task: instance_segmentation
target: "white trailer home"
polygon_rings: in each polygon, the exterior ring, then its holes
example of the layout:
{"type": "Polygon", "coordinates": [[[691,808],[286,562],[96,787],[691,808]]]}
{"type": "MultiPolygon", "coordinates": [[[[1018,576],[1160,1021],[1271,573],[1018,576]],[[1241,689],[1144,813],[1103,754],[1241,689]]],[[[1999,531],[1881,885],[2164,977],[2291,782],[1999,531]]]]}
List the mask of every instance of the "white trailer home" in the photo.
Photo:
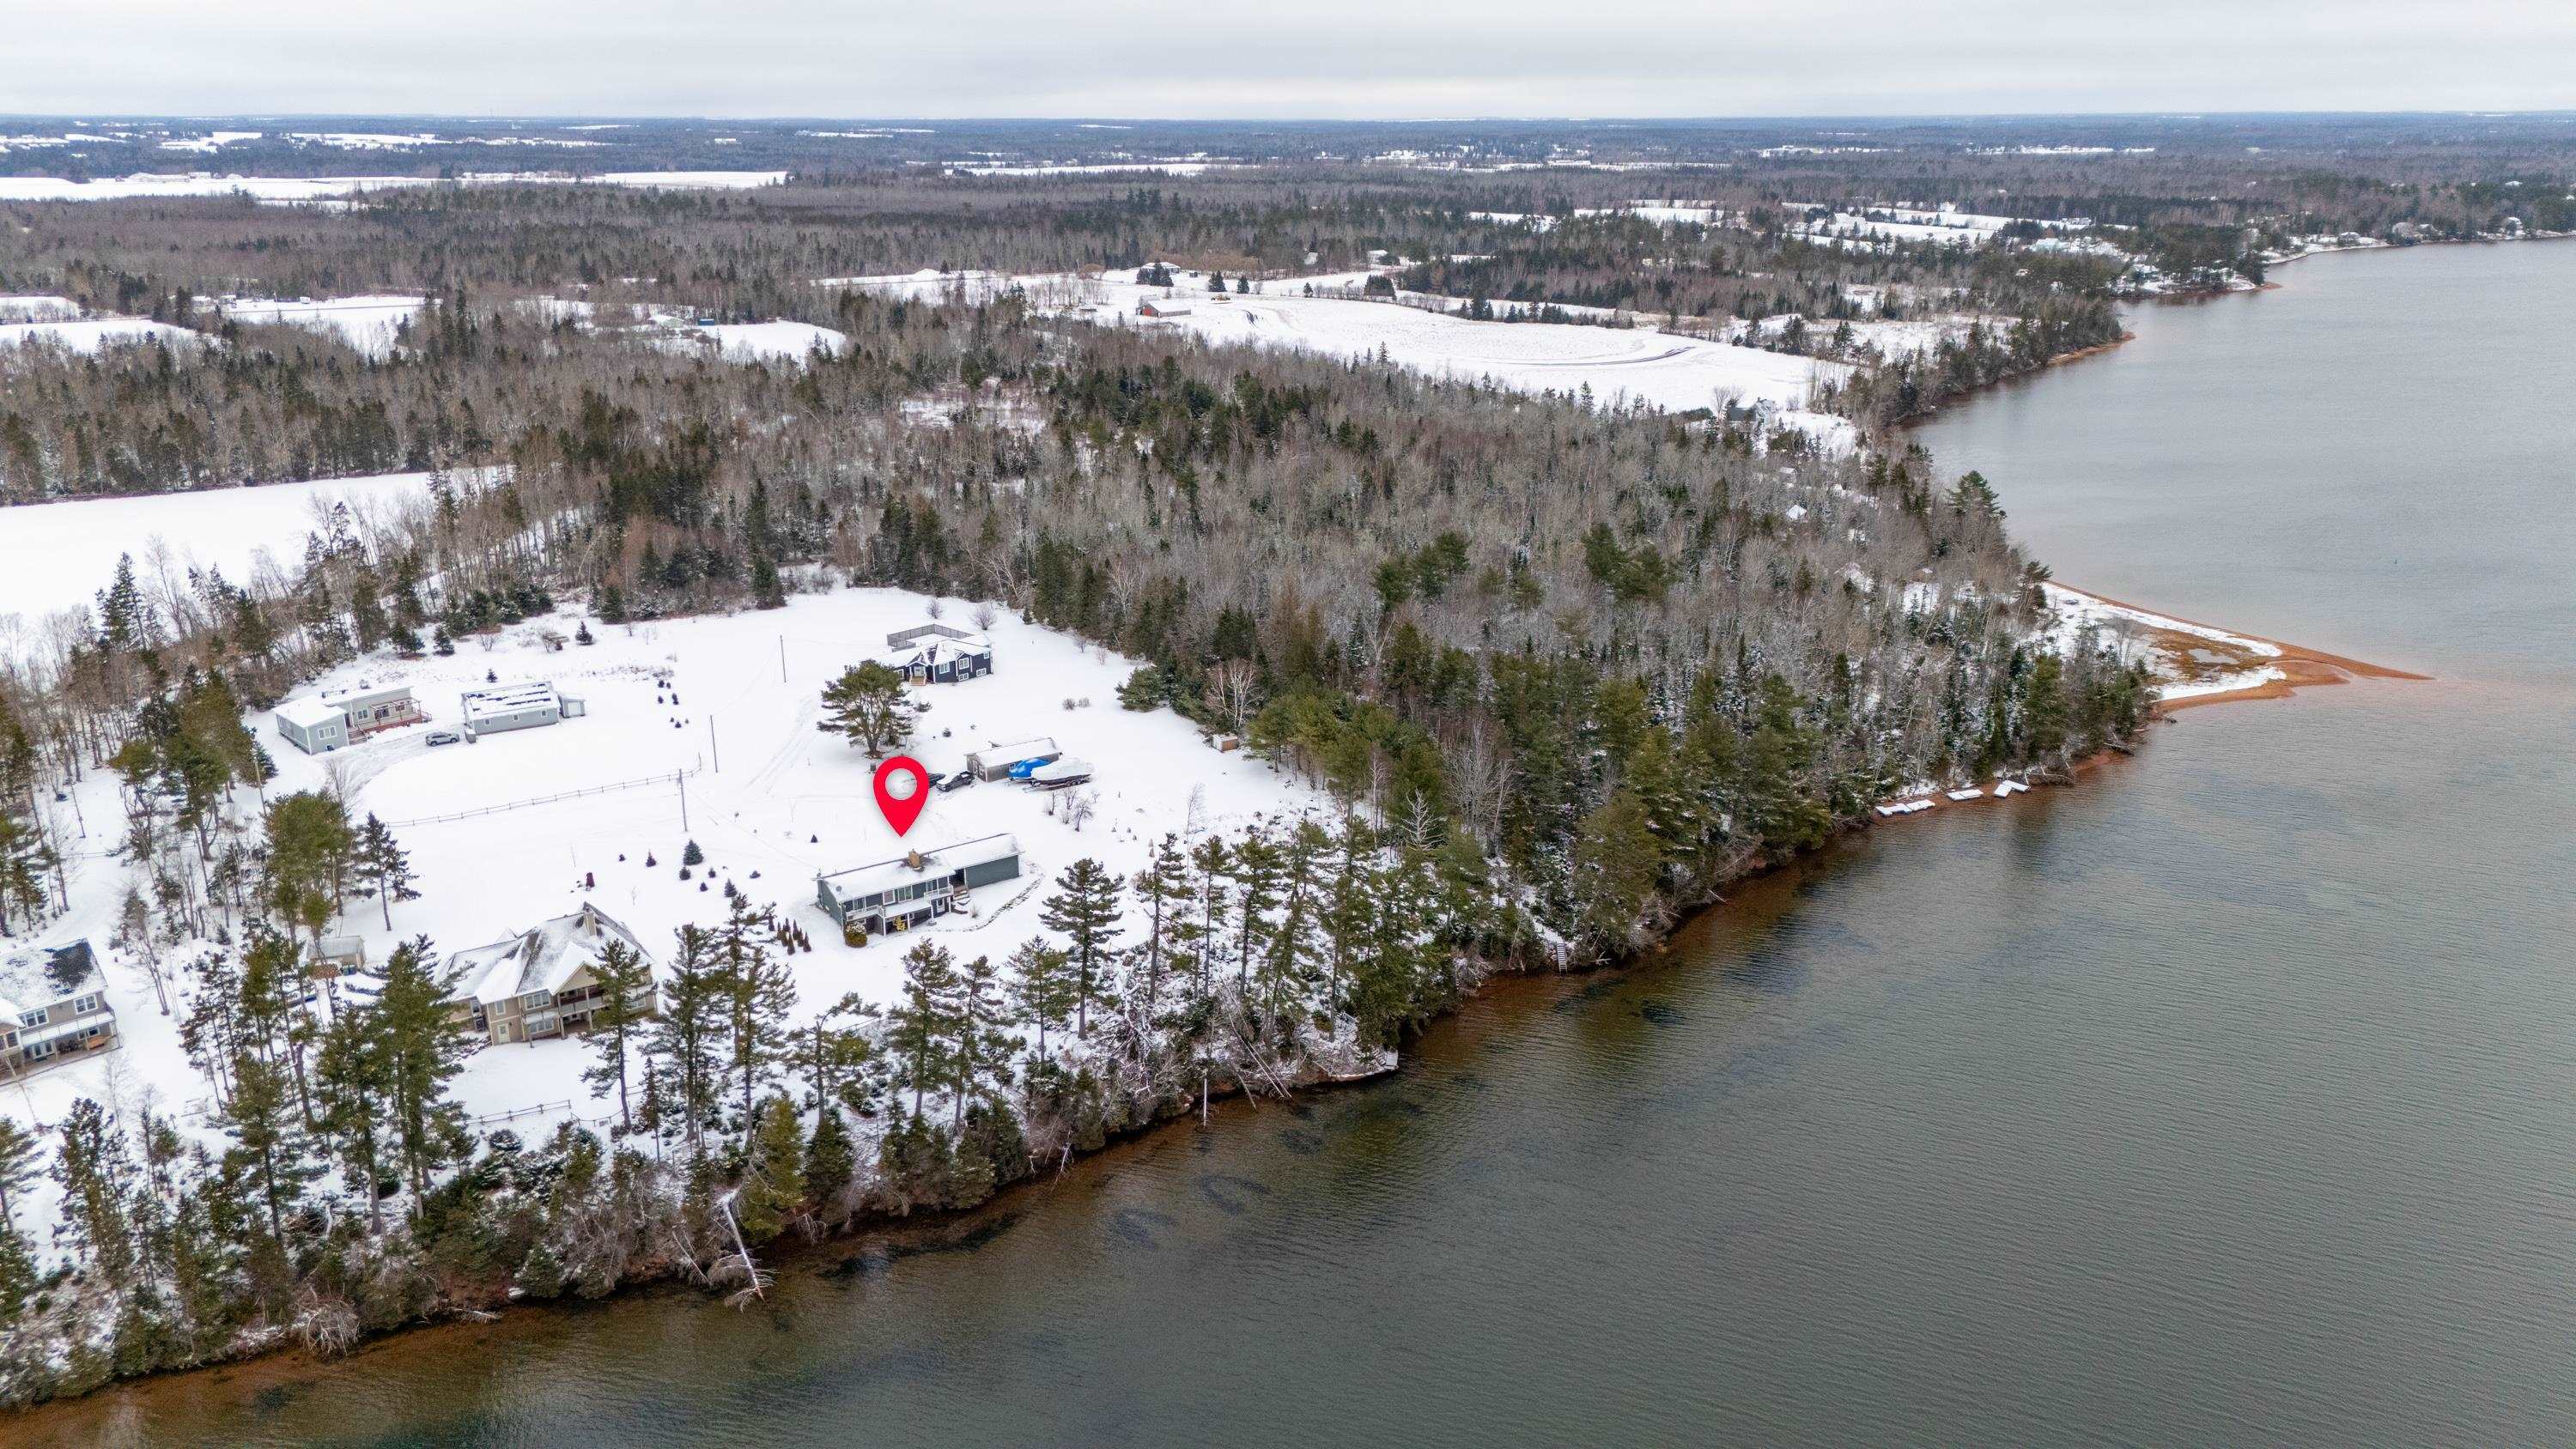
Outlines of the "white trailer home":
{"type": "Polygon", "coordinates": [[[563,694],[549,681],[495,684],[460,695],[461,716],[469,737],[547,726],[587,714],[584,700],[563,694]]]}
{"type": "Polygon", "coordinates": [[[1020,856],[1014,836],[994,835],[817,877],[817,904],[842,927],[845,940],[855,943],[869,936],[915,929],[942,915],[963,908],[973,887],[1015,878],[1020,874],[1020,856]]]}

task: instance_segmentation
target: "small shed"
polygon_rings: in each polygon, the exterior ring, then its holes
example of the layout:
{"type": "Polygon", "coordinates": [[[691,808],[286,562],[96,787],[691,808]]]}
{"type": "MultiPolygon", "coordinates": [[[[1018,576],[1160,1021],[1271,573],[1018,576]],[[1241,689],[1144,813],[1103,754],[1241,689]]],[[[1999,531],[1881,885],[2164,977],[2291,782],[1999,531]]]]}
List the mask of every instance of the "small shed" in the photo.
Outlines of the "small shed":
{"type": "Polygon", "coordinates": [[[1050,738],[1041,737],[970,752],[966,758],[967,767],[980,781],[991,782],[1009,778],[1014,766],[1031,763],[1046,764],[1061,758],[1063,751],[1050,738]]]}
{"type": "Polygon", "coordinates": [[[1157,318],[1176,318],[1190,316],[1193,310],[1189,303],[1173,298],[1145,298],[1138,303],[1137,313],[1140,317],[1157,318]]]}

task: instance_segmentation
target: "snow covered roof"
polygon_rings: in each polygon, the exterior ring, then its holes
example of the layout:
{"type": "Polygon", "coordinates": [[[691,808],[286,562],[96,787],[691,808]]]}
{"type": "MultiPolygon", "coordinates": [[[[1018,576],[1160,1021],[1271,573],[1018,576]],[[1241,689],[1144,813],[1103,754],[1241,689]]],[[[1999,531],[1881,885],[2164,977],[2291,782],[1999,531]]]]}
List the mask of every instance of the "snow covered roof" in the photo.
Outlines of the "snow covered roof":
{"type": "Polygon", "coordinates": [[[901,649],[928,639],[953,641],[970,649],[989,649],[989,640],[980,633],[933,621],[891,632],[886,636],[889,649],[901,649]]]}
{"type": "Polygon", "coordinates": [[[937,638],[896,647],[878,656],[878,662],[899,670],[917,665],[936,667],[943,658],[952,659],[973,655],[991,655],[991,645],[980,636],[969,636],[960,640],[937,638]]]}
{"type": "Polygon", "coordinates": [[[1037,737],[1028,740],[989,747],[972,752],[973,758],[986,765],[1008,764],[1048,756],[1061,755],[1061,750],[1050,737],[1037,737]]]}
{"type": "Polygon", "coordinates": [[[105,989],[95,950],[85,938],[55,945],[18,947],[0,955],[0,1008],[13,1025],[19,1014],[88,992],[105,989]]]}
{"type": "Polygon", "coordinates": [[[651,958],[631,932],[596,907],[586,904],[576,913],[551,919],[524,934],[452,954],[446,976],[451,999],[494,1005],[524,994],[558,991],[584,967],[593,966],[610,943],[621,942],[649,962],[651,958]]]}
{"type": "Polygon", "coordinates": [[[1018,856],[1015,836],[999,834],[821,876],[836,898],[845,901],[877,894],[935,875],[943,875],[1018,856]]]}
{"type": "Polygon", "coordinates": [[[461,711],[468,722],[512,714],[546,705],[559,704],[560,696],[552,682],[532,681],[493,685],[463,693],[460,698],[461,711]]]}
{"type": "Polygon", "coordinates": [[[282,703],[274,710],[277,719],[304,729],[311,729],[322,725],[345,721],[347,711],[344,703],[317,697],[309,697],[282,703]]]}

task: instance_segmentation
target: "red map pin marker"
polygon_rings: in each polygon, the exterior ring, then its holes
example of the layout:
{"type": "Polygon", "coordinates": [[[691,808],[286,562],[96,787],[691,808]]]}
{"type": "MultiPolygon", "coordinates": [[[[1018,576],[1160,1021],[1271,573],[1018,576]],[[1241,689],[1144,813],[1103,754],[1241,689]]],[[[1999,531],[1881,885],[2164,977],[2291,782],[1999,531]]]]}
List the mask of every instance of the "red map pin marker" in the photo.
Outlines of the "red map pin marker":
{"type": "Polygon", "coordinates": [[[925,807],[930,790],[930,775],[918,761],[908,756],[896,756],[885,760],[876,770],[873,783],[875,797],[887,821],[899,837],[907,832],[916,821],[925,807]],[[890,777],[907,774],[913,782],[910,795],[898,797],[889,788],[890,777]]]}

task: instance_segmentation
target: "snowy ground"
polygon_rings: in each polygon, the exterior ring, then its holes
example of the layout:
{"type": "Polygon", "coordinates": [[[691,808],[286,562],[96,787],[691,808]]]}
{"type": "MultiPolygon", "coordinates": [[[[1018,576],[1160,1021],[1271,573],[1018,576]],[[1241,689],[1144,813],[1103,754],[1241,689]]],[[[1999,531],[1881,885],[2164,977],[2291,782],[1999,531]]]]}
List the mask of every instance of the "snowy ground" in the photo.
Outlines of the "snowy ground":
{"type": "MultiPolygon", "coordinates": [[[[195,173],[138,173],[124,177],[77,181],[48,177],[0,177],[0,201],[104,200],[137,197],[174,198],[227,195],[239,191],[262,200],[296,202],[344,198],[368,191],[437,185],[442,178],[395,176],[359,176],[308,178],[252,177],[195,173]]],[[[467,184],[570,184],[576,181],[620,186],[685,189],[748,189],[785,182],[785,171],[653,171],[608,173],[586,177],[516,172],[469,173],[458,179],[467,184]]]]}
{"type": "MultiPolygon", "coordinates": [[[[385,818],[411,854],[422,899],[394,906],[389,930],[377,903],[354,899],[338,928],[361,933],[378,962],[396,941],[426,932],[443,952],[492,941],[593,901],[664,957],[679,924],[721,920],[725,880],[805,926],[817,949],[793,956],[804,1020],[853,992],[882,1004],[896,993],[906,938],[850,949],[813,902],[815,874],[879,862],[913,849],[1010,832],[1022,848],[1022,877],[976,891],[973,916],[940,918],[926,932],[961,957],[1000,955],[1041,930],[1038,905],[1058,872],[1084,855],[1131,876],[1162,831],[1234,830],[1256,818],[1323,808],[1322,798],[1242,753],[1217,753],[1177,714],[1125,712],[1114,698],[1132,663],[1006,614],[994,622],[995,676],[916,692],[929,706],[909,751],[936,774],[959,770],[969,749],[1043,735],[1097,768],[1094,816],[1077,831],[1064,811],[1072,793],[1040,794],[1003,782],[936,794],[908,835],[897,838],[872,801],[873,764],[839,735],[818,732],[820,686],[846,666],[880,651],[887,632],[924,621],[927,599],[895,590],[859,589],[795,597],[787,609],[623,627],[592,623],[597,645],[547,648],[543,633],[572,634],[572,613],[465,641],[455,656],[405,663],[380,658],[343,668],[298,694],[371,682],[410,684],[432,720],[323,757],[306,757],[277,735],[270,714],[250,718],[281,770],[269,794],[340,783],[356,813],[385,818]],[[505,681],[547,678],[588,703],[585,717],[435,748],[427,736],[456,726],[459,693],[490,673],[505,681]],[[645,778],[655,783],[439,822],[428,819],[645,778]],[[694,838],[707,856],[697,882],[677,879],[681,851],[694,838]]],[[[138,961],[115,953],[106,970],[125,1045],[0,1089],[0,1109],[51,1127],[80,1095],[176,1112],[207,1097],[138,961]]],[[[578,1077],[593,1058],[587,1043],[570,1039],[481,1049],[456,1084],[469,1113],[534,1137],[567,1116],[605,1120],[578,1077]]],[[[74,845],[73,912],[48,937],[87,933],[106,946],[127,871],[107,854],[120,819],[113,778],[95,774],[80,793],[81,837],[68,805],[55,806],[74,845]]],[[[215,1125],[198,1117],[185,1125],[215,1143],[215,1125]]],[[[948,600],[947,620],[964,623],[970,606],[948,600]]],[[[48,1221],[54,1207],[39,1194],[31,1220],[48,1221]]]]}
{"type": "Polygon", "coordinates": [[[25,322],[0,324],[0,349],[32,344],[56,346],[83,355],[95,354],[111,344],[135,343],[156,339],[177,344],[192,344],[201,339],[187,329],[145,319],[119,318],[25,322]]]}
{"type": "Polygon", "coordinates": [[[247,581],[265,554],[284,568],[301,564],[305,535],[318,523],[319,511],[342,501],[359,511],[394,508],[424,492],[427,474],[399,474],[244,488],[81,500],[0,508],[0,654],[8,653],[49,614],[87,604],[111,580],[120,554],[132,553],[148,590],[166,579],[184,589],[189,565],[220,567],[235,582],[247,581]]]}
{"type": "MultiPolygon", "coordinates": [[[[1286,346],[1340,357],[1378,357],[1423,374],[1459,381],[1480,381],[1512,391],[1573,396],[1587,386],[1602,406],[1630,400],[1669,410],[1711,407],[1723,399],[1801,407],[1819,380],[1847,375],[1845,366],[1643,329],[1618,329],[1570,324],[1477,321],[1400,305],[1300,294],[1306,279],[1262,283],[1263,292],[1217,300],[1200,274],[1178,273],[1175,288],[1140,287],[1123,271],[1101,281],[1094,319],[1109,324],[1180,329],[1216,342],[1286,346]],[[1165,321],[1136,316],[1140,301],[1167,298],[1190,306],[1190,315],[1165,321]]],[[[1318,292],[1344,278],[1317,278],[1318,292]]]]}
{"type": "Polygon", "coordinates": [[[2167,701],[2249,688],[2286,677],[2278,667],[2257,662],[2280,657],[2282,649],[2268,642],[2130,607],[2051,583],[2043,585],[2052,619],[2047,638],[2060,653],[2067,652],[2083,629],[2094,628],[2100,641],[2117,649],[2124,662],[2145,662],[2157,679],[2156,698],[2167,701]]]}
{"type": "Polygon", "coordinates": [[[713,342],[721,356],[732,361],[761,361],[782,360],[801,361],[818,349],[836,355],[848,349],[848,338],[838,331],[796,321],[772,321],[763,323],[698,325],[690,329],[696,334],[713,342]]]}
{"type": "Polygon", "coordinates": [[[258,298],[223,298],[216,304],[223,315],[243,323],[287,323],[340,334],[355,349],[374,359],[389,356],[400,327],[418,314],[426,299],[418,296],[357,296],[322,300],[298,299],[290,301],[258,298]]]}

